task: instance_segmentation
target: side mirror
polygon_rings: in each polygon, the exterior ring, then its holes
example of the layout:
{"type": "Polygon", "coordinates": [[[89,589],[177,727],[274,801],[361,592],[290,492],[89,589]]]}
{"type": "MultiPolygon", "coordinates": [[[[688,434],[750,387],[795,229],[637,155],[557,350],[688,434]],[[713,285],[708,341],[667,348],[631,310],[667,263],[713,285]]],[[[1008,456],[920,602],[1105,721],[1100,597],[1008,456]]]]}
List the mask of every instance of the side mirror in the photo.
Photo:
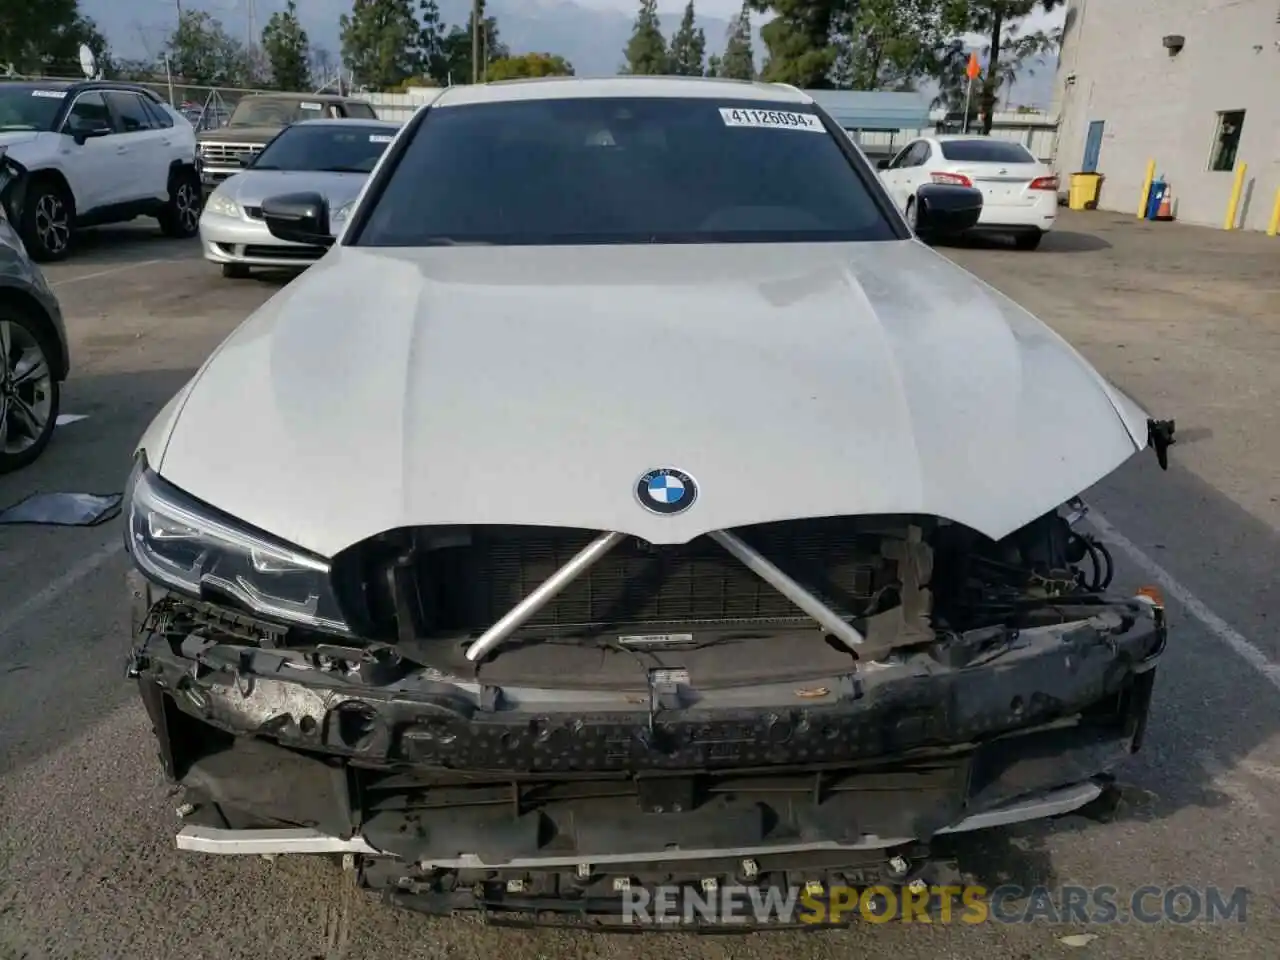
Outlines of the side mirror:
{"type": "Polygon", "coordinates": [[[113,130],[109,127],[97,127],[89,128],[81,127],[72,130],[72,136],[73,140],[78,146],[82,146],[86,143],[88,139],[102,137],[112,134],[113,130]]]}
{"type": "Polygon", "coordinates": [[[977,188],[954,185],[929,183],[921,186],[916,190],[916,232],[921,239],[928,240],[955,237],[977,225],[983,206],[983,194],[977,188]]]}
{"type": "Polygon", "coordinates": [[[263,217],[271,234],[280,240],[314,246],[331,246],[335,239],[330,231],[328,206],[323,196],[314,192],[308,192],[269,197],[262,202],[263,217]]]}
{"type": "Polygon", "coordinates": [[[892,162],[893,157],[886,157],[879,160],[876,165],[878,170],[885,170],[889,169],[892,162]]]}
{"type": "Polygon", "coordinates": [[[238,155],[238,165],[245,168],[251,167],[254,162],[257,155],[252,153],[245,153],[238,155]]]}

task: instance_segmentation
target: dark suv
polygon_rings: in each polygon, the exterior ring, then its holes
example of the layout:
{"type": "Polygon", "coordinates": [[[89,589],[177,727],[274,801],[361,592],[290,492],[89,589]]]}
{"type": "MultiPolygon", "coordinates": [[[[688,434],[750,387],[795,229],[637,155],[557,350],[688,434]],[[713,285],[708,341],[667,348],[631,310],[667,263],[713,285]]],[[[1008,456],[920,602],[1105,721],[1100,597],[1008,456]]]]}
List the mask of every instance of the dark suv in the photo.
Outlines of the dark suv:
{"type": "Polygon", "coordinates": [[[224,126],[198,133],[198,152],[202,181],[206,189],[210,189],[241,170],[243,160],[255,156],[282,129],[296,122],[315,119],[377,119],[377,114],[368,102],[335,95],[274,93],[249,95],[240,100],[224,126]]]}

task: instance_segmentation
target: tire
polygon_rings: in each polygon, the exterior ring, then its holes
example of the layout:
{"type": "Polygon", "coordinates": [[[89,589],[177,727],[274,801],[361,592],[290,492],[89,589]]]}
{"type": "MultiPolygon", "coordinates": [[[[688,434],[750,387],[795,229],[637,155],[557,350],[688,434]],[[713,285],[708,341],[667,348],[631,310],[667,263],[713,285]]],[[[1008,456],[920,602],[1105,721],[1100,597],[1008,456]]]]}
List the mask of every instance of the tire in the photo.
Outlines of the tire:
{"type": "Polygon", "coordinates": [[[250,273],[248,267],[242,264],[228,263],[224,263],[221,266],[222,277],[229,279],[245,279],[249,277],[250,273]]]}
{"type": "Polygon", "coordinates": [[[1043,237],[1043,232],[1037,230],[1036,232],[1017,235],[1014,240],[1015,246],[1018,250],[1029,251],[1035,251],[1039,246],[1043,237]]]}
{"type": "Polygon", "coordinates": [[[38,262],[51,262],[63,260],[70,254],[74,219],[74,203],[57,181],[45,178],[35,180],[27,194],[18,228],[22,239],[32,259],[38,262]]]}
{"type": "Polygon", "coordinates": [[[171,176],[169,187],[169,201],[157,217],[161,231],[165,236],[178,239],[188,239],[197,235],[204,197],[201,183],[193,170],[183,168],[171,176]]]}
{"type": "Polygon", "coordinates": [[[905,210],[905,217],[913,235],[918,235],[918,214],[914,198],[908,198],[905,210]]]}
{"type": "Polygon", "coordinates": [[[60,386],[54,373],[52,359],[57,353],[48,325],[42,320],[0,302],[0,476],[28,465],[39,457],[52,438],[60,405],[60,386]]]}

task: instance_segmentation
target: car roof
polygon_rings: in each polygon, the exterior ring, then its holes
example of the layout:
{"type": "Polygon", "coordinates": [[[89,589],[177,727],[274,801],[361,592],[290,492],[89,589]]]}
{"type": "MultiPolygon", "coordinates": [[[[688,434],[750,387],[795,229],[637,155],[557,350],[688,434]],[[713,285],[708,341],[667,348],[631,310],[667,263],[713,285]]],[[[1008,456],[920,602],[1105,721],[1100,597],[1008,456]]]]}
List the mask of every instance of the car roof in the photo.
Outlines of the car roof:
{"type": "Polygon", "coordinates": [[[564,77],[525,79],[445,87],[434,100],[433,106],[440,107],[471,104],[560,99],[630,97],[652,97],[762,101],[798,105],[809,105],[815,101],[800,90],[787,85],[713,78],[654,76],[623,76],[594,78],[564,77]]]}

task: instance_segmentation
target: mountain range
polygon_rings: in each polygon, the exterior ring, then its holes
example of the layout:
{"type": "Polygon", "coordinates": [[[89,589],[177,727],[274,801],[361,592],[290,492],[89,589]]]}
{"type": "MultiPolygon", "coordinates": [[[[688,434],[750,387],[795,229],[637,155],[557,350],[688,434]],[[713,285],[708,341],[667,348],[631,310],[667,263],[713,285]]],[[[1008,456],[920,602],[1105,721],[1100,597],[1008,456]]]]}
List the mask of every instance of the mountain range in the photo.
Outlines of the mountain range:
{"type": "MultiPolygon", "coordinates": [[[[486,12],[497,19],[500,39],[514,52],[547,52],[561,55],[573,64],[579,76],[614,75],[623,62],[623,51],[631,33],[634,13],[604,6],[599,2],[568,0],[487,0],[486,12]]],[[[177,1],[171,7],[168,0],[80,0],[81,12],[95,21],[118,59],[138,60],[159,58],[176,21],[177,1]]],[[[229,34],[247,39],[251,31],[249,9],[254,10],[253,27],[258,34],[272,13],[283,10],[286,0],[179,0],[183,9],[203,9],[221,22],[229,34]]],[[[300,18],[314,47],[327,49],[337,58],[340,51],[339,16],[350,11],[352,0],[302,0],[298,5],[300,18]]],[[[1049,62],[1018,78],[1016,99],[1020,103],[1047,105],[1051,99],[1053,64],[1049,62]]],[[[722,52],[730,23],[726,18],[698,15],[698,24],[706,35],[708,56],[722,52]]],[[[438,0],[443,23],[447,26],[465,24],[471,8],[470,0],[438,0]]],[[[661,14],[663,32],[670,38],[678,27],[680,13],[661,14]]],[[[758,24],[754,39],[757,67],[763,63],[764,46],[758,35],[758,24]]]]}

